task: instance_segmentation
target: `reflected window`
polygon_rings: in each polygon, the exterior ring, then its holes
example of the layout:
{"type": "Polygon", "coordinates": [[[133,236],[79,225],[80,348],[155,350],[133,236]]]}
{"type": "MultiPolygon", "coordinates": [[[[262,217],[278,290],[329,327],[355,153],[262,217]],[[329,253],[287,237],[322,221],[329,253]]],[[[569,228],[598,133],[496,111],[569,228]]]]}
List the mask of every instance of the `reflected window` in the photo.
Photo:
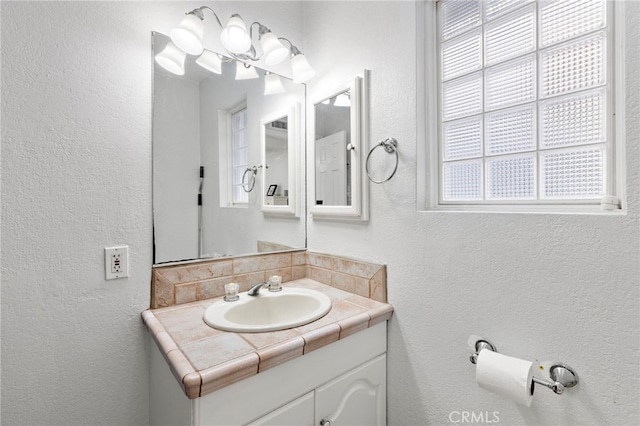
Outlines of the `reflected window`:
{"type": "Polygon", "coordinates": [[[229,180],[231,183],[232,204],[248,204],[248,193],[242,188],[242,181],[243,175],[248,167],[248,161],[247,108],[245,107],[240,110],[231,114],[231,120],[230,149],[229,149],[231,164],[231,175],[229,180]]]}

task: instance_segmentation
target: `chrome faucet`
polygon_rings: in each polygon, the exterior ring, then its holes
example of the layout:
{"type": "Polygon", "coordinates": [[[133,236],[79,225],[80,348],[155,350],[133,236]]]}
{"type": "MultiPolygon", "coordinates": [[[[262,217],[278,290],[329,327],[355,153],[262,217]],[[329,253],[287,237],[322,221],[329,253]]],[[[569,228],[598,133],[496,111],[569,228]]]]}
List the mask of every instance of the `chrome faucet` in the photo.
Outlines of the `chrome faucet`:
{"type": "Polygon", "coordinates": [[[260,289],[264,287],[269,287],[269,282],[267,281],[268,282],[263,282],[255,285],[250,288],[247,292],[248,297],[249,296],[258,296],[260,289]]]}

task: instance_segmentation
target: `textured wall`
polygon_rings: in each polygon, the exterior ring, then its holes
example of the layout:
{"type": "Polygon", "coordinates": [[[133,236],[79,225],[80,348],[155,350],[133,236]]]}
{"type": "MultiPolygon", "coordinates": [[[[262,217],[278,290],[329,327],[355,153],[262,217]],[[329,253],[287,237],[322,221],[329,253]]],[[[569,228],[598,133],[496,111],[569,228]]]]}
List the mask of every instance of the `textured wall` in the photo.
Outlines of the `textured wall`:
{"type": "Polygon", "coordinates": [[[396,176],[385,185],[371,185],[371,220],[368,224],[309,220],[308,248],[361,258],[388,265],[388,297],[395,309],[390,328],[388,384],[389,425],[449,424],[451,411],[497,412],[501,425],[530,425],[639,424],[640,381],[638,374],[639,201],[638,96],[639,87],[638,37],[639,3],[627,1],[627,165],[628,215],[622,216],[416,212],[416,129],[424,120],[416,115],[416,15],[414,2],[382,2],[304,2],[305,46],[310,61],[318,68],[318,77],[310,83],[309,93],[316,93],[332,82],[344,80],[365,68],[371,69],[370,135],[372,143],[393,135],[399,141],[400,163],[396,176]],[[474,333],[490,338],[502,353],[522,358],[563,361],[576,369],[582,380],[579,387],[560,396],[539,388],[531,408],[523,408],[477,388],[474,367],[468,361],[466,341],[474,333]]]}
{"type": "Polygon", "coordinates": [[[301,37],[299,22],[283,19],[289,13],[300,16],[300,6],[291,3],[173,2],[2,2],[2,230],[2,422],[8,425],[142,425],[148,423],[148,340],[139,314],[149,306],[152,253],[151,150],[151,30],[168,33],[187,11],[206,3],[225,17],[238,10],[249,21],[262,19],[298,41],[301,37]],[[130,245],[130,278],[105,282],[103,247],[122,243],[130,245]]]}
{"type": "Polygon", "coordinates": [[[151,96],[149,57],[149,34],[131,12],[115,4],[60,4],[46,1],[36,6],[27,2],[2,2],[2,305],[2,419],[5,424],[138,424],[147,422],[147,378],[145,336],[139,314],[148,304],[151,252],[151,96]],[[122,243],[130,245],[130,279],[104,281],[104,247],[122,243]]]}
{"type": "Polygon", "coordinates": [[[148,384],[144,333],[139,313],[148,306],[151,256],[151,126],[151,95],[149,56],[149,30],[143,29],[136,9],[107,3],[94,4],[2,2],[2,305],[2,421],[7,424],[142,424],[147,422],[148,384]],[[130,278],[107,282],[104,278],[104,247],[122,243],[130,245],[130,278]]]}

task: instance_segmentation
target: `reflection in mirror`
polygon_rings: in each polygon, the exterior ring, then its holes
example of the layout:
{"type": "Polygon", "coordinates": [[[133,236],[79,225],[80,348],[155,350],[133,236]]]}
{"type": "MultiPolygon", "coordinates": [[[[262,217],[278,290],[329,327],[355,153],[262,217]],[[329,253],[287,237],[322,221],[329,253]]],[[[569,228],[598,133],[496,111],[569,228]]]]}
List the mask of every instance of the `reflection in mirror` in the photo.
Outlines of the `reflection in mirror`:
{"type": "MultiPolygon", "coordinates": [[[[261,120],[278,112],[285,118],[287,128],[303,129],[302,116],[281,112],[293,110],[305,102],[305,86],[275,74],[269,80],[279,79],[282,90],[275,86],[265,86],[265,71],[251,66],[258,78],[236,80],[237,67],[235,61],[221,62],[221,74],[212,73],[197,65],[193,56],[186,56],[184,76],[175,76],[154,63],[153,112],[153,204],[154,226],[154,264],[306,247],[304,215],[294,214],[284,218],[263,213],[262,209],[265,198],[262,189],[265,179],[278,179],[274,195],[284,196],[285,188],[290,203],[299,209],[297,200],[303,199],[304,166],[301,159],[287,153],[290,158],[278,167],[287,180],[265,173],[261,150],[261,120]],[[243,188],[242,177],[246,170],[254,167],[257,173],[250,172],[256,180],[253,189],[243,188]]],[[[165,48],[170,38],[153,32],[153,47],[156,54],[165,48]]],[[[275,141],[272,145],[275,156],[277,151],[275,141]]]]}
{"type": "Polygon", "coordinates": [[[350,91],[346,90],[315,105],[315,199],[315,205],[346,206],[351,206],[350,157],[347,152],[351,137],[350,126],[350,114],[351,110],[350,91]]]}
{"type": "Polygon", "coordinates": [[[350,80],[347,85],[319,99],[314,105],[314,112],[309,118],[310,125],[309,136],[314,142],[313,147],[310,151],[309,167],[313,167],[313,192],[310,196],[311,212],[315,218],[329,217],[364,220],[368,220],[368,180],[363,176],[364,166],[363,153],[366,153],[368,143],[366,138],[368,99],[368,70],[350,80]]]}
{"type": "Polygon", "coordinates": [[[299,163],[296,159],[299,154],[300,137],[297,125],[300,107],[298,104],[283,114],[276,113],[266,117],[261,121],[262,135],[261,139],[262,143],[263,182],[263,205],[262,209],[265,214],[292,215],[299,215],[299,208],[296,196],[298,183],[295,178],[299,163]]]}
{"type": "Polygon", "coordinates": [[[288,149],[287,126],[287,117],[281,118],[264,124],[265,130],[265,176],[264,183],[268,188],[265,195],[264,205],[288,205],[288,149]]]}

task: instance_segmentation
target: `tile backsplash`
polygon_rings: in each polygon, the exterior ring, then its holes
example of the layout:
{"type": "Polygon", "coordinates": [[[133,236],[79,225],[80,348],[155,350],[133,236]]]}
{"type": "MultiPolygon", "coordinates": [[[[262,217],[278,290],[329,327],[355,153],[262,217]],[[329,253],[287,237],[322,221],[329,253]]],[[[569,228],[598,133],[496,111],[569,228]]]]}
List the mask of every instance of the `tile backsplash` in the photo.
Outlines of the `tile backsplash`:
{"type": "Polygon", "coordinates": [[[252,285],[266,281],[271,275],[281,275],[283,282],[304,278],[308,278],[343,290],[381,302],[387,302],[386,287],[386,266],[332,255],[301,250],[283,253],[261,254],[243,257],[214,259],[196,263],[155,267],[152,274],[151,297],[151,309],[171,306],[220,296],[224,295],[224,285],[231,282],[239,283],[240,291],[247,291],[252,285]]]}

